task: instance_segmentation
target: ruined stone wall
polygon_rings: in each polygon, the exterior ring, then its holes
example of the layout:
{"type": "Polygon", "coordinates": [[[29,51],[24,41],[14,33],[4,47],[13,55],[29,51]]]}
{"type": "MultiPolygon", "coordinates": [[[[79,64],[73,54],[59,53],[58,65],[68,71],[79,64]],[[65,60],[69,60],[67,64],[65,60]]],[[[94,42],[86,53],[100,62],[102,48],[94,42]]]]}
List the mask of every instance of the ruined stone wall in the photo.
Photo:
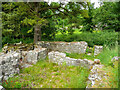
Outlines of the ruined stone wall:
{"type": "Polygon", "coordinates": [[[0,55],[0,82],[2,79],[6,80],[9,78],[7,77],[12,77],[14,74],[19,73],[19,67],[18,66],[20,57],[20,53],[12,52],[14,53],[9,53],[0,55]]]}
{"type": "Polygon", "coordinates": [[[0,54],[0,81],[5,80],[6,80],[10,77],[14,76],[15,74],[19,73],[20,68],[31,66],[31,65],[36,63],[37,61],[41,59],[45,59],[47,55],[47,49],[45,48],[36,48],[33,50],[27,51],[23,51],[19,52],[19,53],[15,51],[13,52],[8,52],[7,54],[5,53],[0,54]]]}
{"type": "Polygon", "coordinates": [[[61,53],[56,51],[55,52],[53,51],[48,53],[49,62],[51,62],[61,64],[66,63],[66,65],[70,65],[79,66],[79,65],[84,67],[91,68],[91,67],[94,63],[94,61],[92,61],[85,59],[76,59],[68,57],[67,58],[65,53],[61,53]]]}
{"type": "Polygon", "coordinates": [[[40,41],[42,42],[38,42],[37,45],[40,46],[45,47],[43,48],[48,48],[48,50],[53,51],[65,52],[70,53],[79,53],[80,54],[85,53],[88,45],[87,43],[83,41],[79,42],[54,42],[40,41]]]}

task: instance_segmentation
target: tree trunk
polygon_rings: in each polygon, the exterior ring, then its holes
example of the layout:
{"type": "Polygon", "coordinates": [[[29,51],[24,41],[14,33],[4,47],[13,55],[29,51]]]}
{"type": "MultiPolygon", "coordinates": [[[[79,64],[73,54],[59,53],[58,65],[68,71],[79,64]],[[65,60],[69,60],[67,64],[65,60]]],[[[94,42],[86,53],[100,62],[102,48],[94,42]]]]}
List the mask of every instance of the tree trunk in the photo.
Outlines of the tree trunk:
{"type": "Polygon", "coordinates": [[[39,28],[38,35],[39,33],[38,37],[38,41],[41,41],[41,35],[42,37],[41,30],[41,25],[39,28]]]}
{"type": "Polygon", "coordinates": [[[34,29],[34,44],[36,44],[38,40],[38,33],[37,33],[39,30],[39,28],[37,24],[34,29]]]}
{"type": "Polygon", "coordinates": [[[34,29],[34,44],[38,42],[36,41],[40,41],[41,39],[41,27],[38,25],[36,25],[34,29]]]}

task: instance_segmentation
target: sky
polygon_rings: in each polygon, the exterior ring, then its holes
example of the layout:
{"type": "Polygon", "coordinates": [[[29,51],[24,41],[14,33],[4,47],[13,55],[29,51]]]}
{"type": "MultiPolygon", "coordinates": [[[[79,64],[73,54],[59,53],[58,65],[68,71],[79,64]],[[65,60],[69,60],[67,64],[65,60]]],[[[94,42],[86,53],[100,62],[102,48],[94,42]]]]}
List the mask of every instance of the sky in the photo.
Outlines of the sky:
{"type": "Polygon", "coordinates": [[[91,0],[92,3],[95,3],[95,8],[100,6],[98,2],[98,0],[91,0]]]}
{"type": "MultiPolygon", "coordinates": [[[[89,0],[93,3],[95,3],[95,8],[98,7],[99,7],[99,5],[98,0],[89,0]]],[[[44,0],[50,3],[49,4],[52,2],[58,2],[59,0],[44,0]]],[[[69,0],[60,0],[62,1],[71,1],[69,0]]]]}

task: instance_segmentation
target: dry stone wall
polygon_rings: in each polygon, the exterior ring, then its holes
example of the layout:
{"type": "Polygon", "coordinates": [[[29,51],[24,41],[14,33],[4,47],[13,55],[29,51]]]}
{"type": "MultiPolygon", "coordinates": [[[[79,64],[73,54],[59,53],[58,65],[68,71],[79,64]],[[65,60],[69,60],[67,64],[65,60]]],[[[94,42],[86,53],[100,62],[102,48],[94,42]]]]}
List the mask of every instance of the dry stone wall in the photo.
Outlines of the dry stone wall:
{"type": "Polygon", "coordinates": [[[0,57],[0,82],[2,79],[6,80],[9,78],[7,77],[12,77],[14,74],[19,73],[19,67],[18,66],[20,57],[20,53],[13,52],[13,53],[2,54],[0,57]]]}
{"type": "Polygon", "coordinates": [[[14,51],[12,52],[8,52],[7,54],[5,53],[0,54],[0,81],[5,80],[6,80],[10,77],[14,76],[15,74],[19,73],[20,68],[31,66],[31,65],[36,63],[37,61],[41,59],[45,59],[47,55],[47,49],[45,48],[36,48],[33,50],[27,51],[23,51],[19,52],[19,53],[14,51]]]}
{"type": "Polygon", "coordinates": [[[63,52],[72,53],[79,53],[80,54],[85,53],[88,45],[87,43],[83,41],[79,42],[54,42],[40,41],[42,42],[38,42],[37,45],[40,46],[45,47],[43,48],[48,48],[49,51],[57,51],[62,52],[65,53],[63,52]]]}
{"type": "Polygon", "coordinates": [[[49,62],[51,62],[61,64],[66,63],[66,65],[70,65],[79,66],[80,65],[84,67],[91,68],[92,65],[94,65],[94,61],[89,60],[85,59],[76,59],[68,57],[67,58],[65,53],[61,53],[57,51],[54,52],[54,51],[48,53],[49,62]]]}

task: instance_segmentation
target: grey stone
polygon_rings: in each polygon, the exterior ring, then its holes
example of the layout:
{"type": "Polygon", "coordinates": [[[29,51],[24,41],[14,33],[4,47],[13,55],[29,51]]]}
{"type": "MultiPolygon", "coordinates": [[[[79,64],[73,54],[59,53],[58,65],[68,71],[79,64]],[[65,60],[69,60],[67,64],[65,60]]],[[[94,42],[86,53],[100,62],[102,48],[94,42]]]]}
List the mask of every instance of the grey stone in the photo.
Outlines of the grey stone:
{"type": "Polygon", "coordinates": [[[68,65],[78,66],[81,65],[79,66],[90,68],[90,66],[92,66],[94,62],[86,59],[81,60],[83,59],[76,59],[68,57],[67,58],[65,53],[61,53],[57,51],[52,51],[48,53],[49,62],[55,62],[53,63],[63,64],[64,62],[68,65]]]}
{"type": "Polygon", "coordinates": [[[42,42],[37,42],[37,45],[40,46],[41,46],[48,49],[50,52],[51,50],[54,51],[64,52],[71,53],[81,53],[79,54],[87,52],[86,51],[86,49],[88,45],[87,43],[83,41],[79,42],[50,42],[40,41],[42,42]]]}
{"type": "Polygon", "coordinates": [[[100,64],[100,59],[94,59],[94,63],[96,64],[100,64]]]}
{"type": "Polygon", "coordinates": [[[118,61],[120,57],[116,56],[115,56],[111,59],[112,63],[114,61],[118,61]]]}
{"type": "Polygon", "coordinates": [[[99,46],[95,45],[94,48],[94,56],[95,56],[102,52],[103,48],[103,46],[99,46]]]}

